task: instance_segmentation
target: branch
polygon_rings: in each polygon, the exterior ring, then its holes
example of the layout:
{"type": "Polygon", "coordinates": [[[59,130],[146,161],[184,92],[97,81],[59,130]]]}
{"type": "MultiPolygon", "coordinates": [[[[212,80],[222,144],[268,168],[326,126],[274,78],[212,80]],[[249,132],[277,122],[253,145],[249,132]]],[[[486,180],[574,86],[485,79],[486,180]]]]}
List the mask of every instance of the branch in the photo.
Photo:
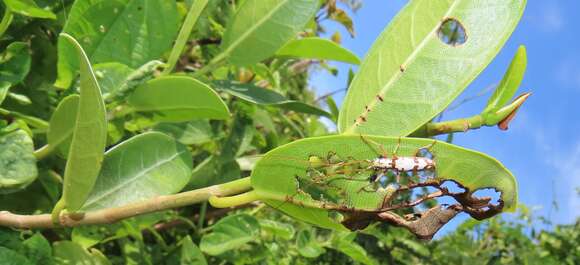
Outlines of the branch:
{"type": "MultiPolygon", "coordinates": [[[[244,178],[227,183],[171,195],[166,195],[153,198],[140,202],[114,208],[110,208],[84,213],[62,213],[59,217],[60,225],[66,227],[72,227],[84,225],[108,224],[117,222],[121,220],[145,214],[155,212],[186,206],[208,200],[212,196],[225,196],[237,194],[246,191],[250,188],[250,178],[244,178]]],[[[50,214],[30,215],[20,215],[11,213],[3,210],[0,214],[0,226],[4,226],[22,229],[41,228],[53,228],[57,227],[52,223],[50,214]]]]}
{"type": "Polygon", "coordinates": [[[455,205],[444,209],[441,205],[439,205],[428,210],[421,214],[421,218],[413,221],[409,221],[390,211],[380,213],[378,216],[381,219],[397,226],[404,227],[409,230],[419,238],[425,240],[430,240],[437,231],[444,225],[462,211],[461,206],[455,205]]]}

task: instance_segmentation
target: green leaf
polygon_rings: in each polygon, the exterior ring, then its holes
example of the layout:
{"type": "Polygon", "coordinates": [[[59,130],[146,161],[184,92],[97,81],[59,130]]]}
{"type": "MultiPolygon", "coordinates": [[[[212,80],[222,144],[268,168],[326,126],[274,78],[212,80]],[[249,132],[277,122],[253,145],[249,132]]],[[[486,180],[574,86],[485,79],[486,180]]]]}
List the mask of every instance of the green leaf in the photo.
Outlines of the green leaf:
{"type": "Polygon", "coordinates": [[[100,174],[94,187],[82,209],[88,211],[120,206],[163,195],[173,194],[180,191],[189,181],[193,167],[190,154],[186,147],[178,143],[170,137],[161,133],[149,132],[134,137],[122,143],[107,151],[100,174]]]}
{"type": "Polygon", "coordinates": [[[338,125],[340,132],[351,134],[368,134],[392,136],[407,136],[429,121],[447,107],[464,89],[493,59],[515,28],[522,15],[526,0],[494,0],[482,2],[467,0],[447,1],[413,0],[406,5],[377,39],[367,54],[348,90],[347,95],[342,105],[338,125]],[[455,25],[452,37],[445,34],[444,29],[449,29],[448,24],[455,25]]]}
{"type": "Polygon", "coordinates": [[[205,160],[198,164],[197,164],[192,173],[191,180],[187,188],[188,190],[206,187],[213,185],[225,183],[239,178],[241,174],[240,168],[236,161],[229,157],[215,156],[208,156],[205,160]]]}
{"type": "Polygon", "coordinates": [[[49,11],[38,7],[34,0],[4,0],[4,2],[11,11],[22,15],[31,17],[40,18],[56,19],[56,15],[49,11]]]}
{"type": "Polygon", "coordinates": [[[203,236],[201,240],[200,247],[202,251],[214,256],[224,253],[224,252],[238,248],[245,244],[258,239],[260,232],[260,226],[257,220],[252,216],[245,214],[239,214],[237,215],[232,215],[224,218],[217,222],[212,228],[212,232],[203,236]]]}
{"type": "MultiPolygon", "coordinates": [[[[69,17],[63,31],[81,40],[88,56],[93,63],[117,62],[133,68],[137,68],[147,62],[160,57],[171,47],[179,27],[179,16],[177,12],[175,1],[125,0],[79,0],[74,3],[70,11],[69,17]]],[[[58,79],[55,86],[65,88],[70,86],[78,66],[73,46],[60,38],[58,48],[58,79]]]]}
{"type": "Polygon", "coordinates": [[[239,98],[251,103],[260,105],[271,106],[303,113],[311,114],[331,118],[332,114],[314,106],[294,100],[289,100],[282,95],[272,90],[256,86],[252,84],[239,83],[237,82],[226,80],[221,80],[212,82],[217,89],[226,92],[239,98]]]}
{"type": "Polygon", "coordinates": [[[128,66],[123,64],[114,62],[104,63],[94,65],[94,71],[101,88],[103,97],[106,100],[108,100],[119,93],[121,93],[121,89],[126,83],[131,75],[135,70],[128,66]]]}
{"type": "MultiPolygon", "coordinates": [[[[54,199],[47,194],[47,190],[43,183],[46,177],[39,174],[38,181],[34,181],[23,190],[14,193],[6,194],[0,194],[0,209],[3,211],[8,211],[19,214],[34,214],[40,212],[49,212],[58,198],[54,199]]],[[[60,190],[61,183],[58,183],[58,187],[56,184],[52,187],[60,190]]],[[[0,246],[2,243],[0,239],[0,246]]]]}
{"type": "Polygon", "coordinates": [[[26,257],[13,250],[0,246],[0,262],[1,260],[3,265],[33,265],[33,263],[29,261],[26,257]]]}
{"type": "Polygon", "coordinates": [[[174,68],[184,49],[188,41],[196,23],[201,14],[204,10],[209,0],[199,0],[192,3],[188,13],[183,23],[178,36],[172,49],[168,59],[167,66],[164,70],[162,74],[167,74],[171,72],[174,68]]]}
{"type": "Polygon", "coordinates": [[[22,246],[22,241],[20,237],[20,232],[17,231],[11,228],[4,227],[0,227],[0,246],[5,247],[11,249],[20,249],[22,246]]]}
{"type": "Polygon", "coordinates": [[[49,123],[49,127],[47,133],[47,141],[51,149],[57,148],[63,157],[67,157],[71,142],[73,133],[77,119],[77,112],[79,108],[80,96],[78,95],[71,95],[61,100],[61,101],[53,113],[49,123]]]}
{"type": "Polygon", "coordinates": [[[250,65],[261,61],[271,56],[287,42],[294,37],[299,31],[303,29],[309,20],[311,20],[318,8],[319,0],[246,0],[239,8],[234,17],[230,20],[223,37],[222,46],[222,56],[226,56],[231,63],[238,65],[250,65]]]}
{"type": "Polygon", "coordinates": [[[84,249],[79,245],[73,242],[69,241],[60,241],[53,244],[53,248],[55,260],[57,265],[79,264],[96,265],[106,265],[110,264],[103,255],[103,254],[95,250],[93,250],[90,252],[84,249]]]}
{"type": "Polygon", "coordinates": [[[299,254],[305,257],[310,258],[315,258],[319,256],[325,252],[325,249],[321,245],[314,237],[313,233],[309,230],[301,230],[297,236],[296,243],[299,254]]]}
{"type": "Polygon", "coordinates": [[[369,256],[364,248],[350,239],[350,235],[355,235],[354,234],[348,234],[349,236],[345,237],[344,236],[335,241],[331,246],[333,248],[345,254],[357,262],[368,265],[373,265],[378,263],[369,256]]]}
{"type": "Polygon", "coordinates": [[[25,188],[37,178],[38,174],[36,166],[36,159],[33,153],[33,145],[32,140],[28,134],[22,130],[20,130],[4,135],[0,135],[0,194],[14,193],[25,188]]]}
{"type": "Polygon", "coordinates": [[[260,220],[259,222],[262,229],[262,230],[272,234],[281,238],[285,240],[290,240],[294,237],[295,231],[294,227],[292,225],[284,223],[271,220],[260,220]]]}
{"type": "Polygon", "coordinates": [[[87,249],[103,241],[106,237],[106,228],[96,225],[91,225],[87,226],[81,226],[75,227],[72,231],[71,236],[71,240],[85,249],[87,249]]]}
{"type": "Polygon", "coordinates": [[[11,83],[4,81],[0,81],[0,105],[1,107],[2,103],[6,97],[11,86],[11,83]]]}
{"type": "Polygon", "coordinates": [[[509,67],[502,80],[496,89],[492,97],[488,100],[487,105],[485,109],[482,113],[488,113],[496,111],[505,106],[509,102],[516,92],[520,85],[524,77],[527,65],[527,57],[526,50],[525,46],[520,46],[517,51],[509,67]]]}
{"type": "Polygon", "coordinates": [[[164,76],[159,78],[149,81],[136,89],[130,96],[128,100],[129,104],[137,111],[142,112],[147,112],[153,114],[157,120],[168,122],[180,122],[198,119],[225,119],[229,118],[229,111],[226,105],[221,99],[218,94],[205,84],[195,79],[184,76],[164,76]]]}
{"type": "MultiPolygon", "coordinates": [[[[368,187],[371,171],[361,170],[346,177],[335,173],[331,188],[318,185],[309,185],[310,178],[319,174],[307,174],[310,165],[309,160],[312,156],[327,158],[329,154],[333,154],[333,161],[362,161],[376,158],[381,155],[379,144],[371,144],[370,140],[379,143],[389,153],[398,145],[399,138],[391,137],[364,136],[370,143],[365,143],[360,136],[344,136],[339,135],[304,139],[276,148],[265,155],[256,165],[251,176],[252,186],[259,197],[273,207],[301,220],[323,227],[342,230],[340,219],[334,211],[324,210],[323,204],[333,204],[356,209],[360,211],[377,211],[381,206],[389,192],[362,192],[361,188],[368,187]],[[322,192],[323,199],[315,192],[322,192]],[[298,192],[299,185],[304,192],[298,192]],[[313,189],[320,187],[318,191],[313,189]]],[[[504,205],[504,210],[511,211],[517,204],[517,183],[513,175],[498,161],[484,154],[442,142],[437,141],[431,149],[436,165],[436,181],[453,180],[473,193],[479,189],[493,188],[500,192],[504,205]]],[[[415,138],[402,138],[397,154],[398,157],[413,156],[420,148],[433,144],[435,140],[415,138]]]]}
{"type": "Polygon", "coordinates": [[[107,125],[105,107],[101,95],[100,89],[94,75],[89,61],[80,44],[68,34],[61,34],[61,38],[70,42],[77,50],[78,57],[80,61],[80,96],[77,113],[77,119],[74,126],[72,138],[64,175],[64,184],[62,197],[61,200],[68,211],[76,211],[83,205],[94,185],[100,170],[104,155],[107,133],[107,125]]]}
{"type": "Polygon", "coordinates": [[[190,236],[187,236],[180,241],[181,248],[180,251],[180,258],[177,264],[186,265],[207,265],[207,262],[203,254],[199,248],[193,242],[190,236]]]}
{"type": "Polygon", "coordinates": [[[153,130],[161,132],[171,136],[181,143],[187,145],[196,145],[205,143],[214,140],[214,135],[211,126],[208,120],[196,120],[183,123],[162,123],[155,126],[153,130]]]}
{"type": "Polygon", "coordinates": [[[41,233],[35,233],[33,236],[23,241],[23,247],[22,252],[29,260],[35,264],[42,265],[49,265],[53,264],[52,249],[48,240],[43,237],[41,233]]]}
{"type": "Polygon", "coordinates": [[[314,59],[339,61],[357,65],[360,64],[360,59],[355,54],[336,43],[327,39],[315,37],[308,38],[298,39],[289,42],[279,50],[276,52],[276,56],[283,56],[314,59]]]}
{"type": "MultiPolygon", "coordinates": [[[[31,63],[31,58],[29,50],[28,44],[21,42],[13,42],[7,46],[5,51],[0,54],[0,83],[8,82],[13,85],[17,84],[23,81],[27,75],[30,69],[31,63]]],[[[6,86],[5,84],[1,86],[6,86]]],[[[2,99],[1,95],[0,99],[2,99]]]]}

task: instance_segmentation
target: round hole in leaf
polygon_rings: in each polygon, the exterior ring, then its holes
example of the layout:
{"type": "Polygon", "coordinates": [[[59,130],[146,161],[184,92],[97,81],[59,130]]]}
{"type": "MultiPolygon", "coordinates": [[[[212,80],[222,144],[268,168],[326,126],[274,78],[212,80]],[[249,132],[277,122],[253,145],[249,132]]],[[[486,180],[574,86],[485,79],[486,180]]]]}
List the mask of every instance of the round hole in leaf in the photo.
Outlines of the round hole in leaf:
{"type": "Polygon", "coordinates": [[[441,41],[446,44],[452,46],[458,46],[464,44],[467,40],[467,35],[465,27],[457,20],[453,18],[448,18],[443,22],[439,28],[438,32],[438,36],[441,41]]]}

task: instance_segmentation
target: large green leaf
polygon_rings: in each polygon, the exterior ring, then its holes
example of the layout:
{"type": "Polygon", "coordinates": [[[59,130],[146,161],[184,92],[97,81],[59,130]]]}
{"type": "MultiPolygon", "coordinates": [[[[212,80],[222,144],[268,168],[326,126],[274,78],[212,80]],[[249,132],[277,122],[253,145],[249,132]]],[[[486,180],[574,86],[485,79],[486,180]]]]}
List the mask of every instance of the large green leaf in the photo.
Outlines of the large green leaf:
{"type": "Polygon", "coordinates": [[[37,178],[38,173],[36,166],[36,160],[33,154],[34,149],[32,140],[28,134],[21,130],[19,130],[5,135],[0,135],[0,194],[3,194],[16,192],[24,188],[37,178]]]}
{"type": "Polygon", "coordinates": [[[298,39],[289,42],[276,52],[276,56],[283,56],[303,58],[339,61],[357,65],[360,64],[360,59],[355,54],[336,43],[327,39],[315,37],[311,37],[309,38],[298,39]]]}
{"type": "Polygon", "coordinates": [[[181,190],[189,181],[193,167],[190,153],[184,145],[178,143],[172,138],[161,133],[151,132],[136,136],[122,143],[107,151],[100,174],[94,187],[82,209],[87,211],[120,206],[162,195],[173,194],[181,190]]]}
{"type": "Polygon", "coordinates": [[[71,95],[64,98],[59,104],[52,115],[49,123],[49,127],[47,133],[47,141],[51,149],[57,149],[63,157],[67,157],[73,133],[77,119],[77,112],[79,108],[80,96],[76,95],[71,95]]]}
{"type": "Polygon", "coordinates": [[[61,34],[61,38],[70,42],[77,50],[77,57],[80,62],[80,98],[78,106],[76,122],[74,126],[72,138],[64,175],[64,185],[61,205],[70,211],[76,211],[83,205],[94,185],[97,177],[99,173],[104,155],[107,133],[107,128],[106,113],[99,86],[94,75],[89,61],[80,44],[68,34],[61,34]]]}
{"type": "Polygon", "coordinates": [[[232,215],[224,218],[217,222],[212,228],[212,232],[203,236],[200,245],[201,250],[211,255],[218,255],[230,250],[235,249],[258,238],[260,234],[260,226],[257,220],[252,216],[245,214],[239,214],[237,215],[232,215]]]}
{"type": "Polygon", "coordinates": [[[462,0],[443,0],[439,1],[425,0],[412,0],[400,12],[378,38],[368,53],[350,87],[341,109],[338,125],[340,132],[352,134],[358,133],[391,136],[406,136],[430,120],[448,106],[463,90],[489,63],[499,51],[516,26],[524,10],[526,0],[494,0],[484,1],[462,0]],[[451,37],[446,35],[449,28],[456,29],[451,37]],[[464,30],[467,35],[460,38],[464,30]]]}
{"type": "Polygon", "coordinates": [[[49,11],[41,8],[32,0],[4,0],[4,3],[9,7],[11,11],[19,14],[31,17],[42,18],[56,19],[56,15],[49,11]]]}
{"type": "MultiPolygon", "coordinates": [[[[69,17],[63,31],[82,41],[86,52],[93,63],[116,62],[124,64],[132,68],[136,68],[147,62],[158,58],[170,48],[179,28],[179,18],[175,1],[127,0],[77,0],[71,9],[69,17]]],[[[73,79],[78,66],[73,46],[60,38],[58,52],[58,79],[56,83],[57,87],[68,87],[73,79]]]]}
{"type": "Polygon", "coordinates": [[[319,0],[247,0],[242,4],[234,17],[230,20],[224,35],[222,45],[222,56],[226,56],[231,63],[238,65],[248,65],[256,63],[273,55],[280,48],[302,30],[318,9],[319,0]]]}
{"type": "Polygon", "coordinates": [[[331,118],[331,114],[315,106],[294,100],[290,100],[277,92],[271,89],[262,88],[252,84],[242,83],[226,80],[213,81],[213,83],[216,89],[226,92],[239,98],[251,103],[268,106],[272,106],[284,109],[291,110],[298,112],[328,117],[331,118]]]}
{"type": "Polygon", "coordinates": [[[130,95],[128,102],[136,111],[149,113],[153,114],[158,121],[175,122],[180,122],[198,119],[225,119],[229,118],[229,112],[227,106],[221,99],[218,94],[205,84],[193,78],[184,76],[164,76],[159,78],[149,81],[141,86],[137,87],[133,94],[130,95]]]}
{"type": "MultiPolygon", "coordinates": [[[[342,229],[336,218],[322,207],[323,200],[314,198],[312,193],[298,192],[298,185],[303,189],[321,187],[316,185],[303,185],[313,176],[307,174],[309,166],[309,157],[314,155],[324,159],[331,153],[339,161],[358,161],[377,158],[380,154],[381,147],[377,144],[365,143],[360,136],[339,136],[341,135],[303,139],[280,147],[266,154],[256,165],[251,176],[252,186],[259,197],[273,207],[281,210],[299,219],[324,227],[342,229]],[[299,207],[306,204],[307,208],[299,207]],[[294,203],[287,199],[291,197],[294,203]]],[[[484,154],[442,142],[437,142],[431,150],[436,162],[436,181],[452,180],[467,188],[472,193],[480,189],[493,188],[500,192],[504,205],[504,210],[514,210],[517,203],[517,184],[513,175],[498,161],[484,154]]],[[[368,187],[370,172],[365,170],[344,178],[336,175],[337,179],[332,182],[338,191],[331,194],[332,188],[324,187],[324,201],[361,210],[371,211],[379,209],[387,194],[383,192],[362,192],[363,187],[368,187]]],[[[414,156],[417,150],[434,143],[432,139],[402,138],[397,156],[414,156]]],[[[399,138],[387,137],[365,136],[366,140],[379,143],[390,153],[397,145],[399,138]]]]}

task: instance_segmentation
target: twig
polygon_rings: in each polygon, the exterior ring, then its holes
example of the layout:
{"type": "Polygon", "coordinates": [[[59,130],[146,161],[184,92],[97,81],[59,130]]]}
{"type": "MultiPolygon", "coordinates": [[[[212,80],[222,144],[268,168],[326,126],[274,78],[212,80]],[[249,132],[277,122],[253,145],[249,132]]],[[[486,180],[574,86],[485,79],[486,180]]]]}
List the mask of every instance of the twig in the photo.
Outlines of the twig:
{"type": "MultiPolygon", "coordinates": [[[[171,195],[160,196],[140,202],[114,208],[110,208],[84,213],[62,213],[59,218],[60,225],[67,227],[73,227],[83,225],[106,224],[114,223],[127,218],[154,212],[163,211],[169,209],[181,207],[201,202],[206,201],[212,196],[227,196],[237,194],[246,191],[250,188],[249,177],[231,182],[195,190],[171,195]]],[[[23,229],[38,228],[54,228],[56,227],[52,222],[50,214],[31,215],[20,215],[11,213],[3,210],[0,214],[0,226],[5,226],[23,229]]]]}
{"type": "Polygon", "coordinates": [[[315,99],[314,101],[315,103],[325,99],[328,97],[332,96],[338,93],[343,92],[347,90],[347,88],[341,88],[322,95],[315,99]]]}

